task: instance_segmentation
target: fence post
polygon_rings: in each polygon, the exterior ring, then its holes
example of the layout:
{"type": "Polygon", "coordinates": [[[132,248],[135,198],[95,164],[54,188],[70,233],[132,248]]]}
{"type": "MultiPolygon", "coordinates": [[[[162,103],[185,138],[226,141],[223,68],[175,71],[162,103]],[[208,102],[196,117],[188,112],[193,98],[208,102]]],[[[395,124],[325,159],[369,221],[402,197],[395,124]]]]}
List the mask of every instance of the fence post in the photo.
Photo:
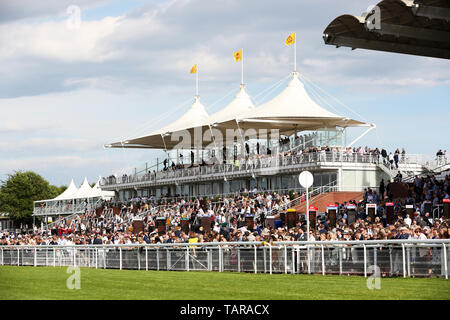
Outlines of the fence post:
{"type": "Polygon", "coordinates": [[[373,252],[374,256],[374,266],[377,266],[377,249],[378,248],[374,247],[374,254],[373,252]]]}
{"type": "Polygon", "coordinates": [[[307,246],[307,260],[308,274],[311,274],[311,265],[310,252],[310,248],[308,244],[307,246]]]}
{"type": "Polygon", "coordinates": [[[140,256],[141,258],[140,250],[139,252],[140,247],[135,248],[137,249],[137,254],[138,270],[142,269],[141,268],[141,263],[140,259],[141,261],[140,256]]]}
{"type": "Polygon", "coordinates": [[[285,274],[287,274],[287,247],[288,246],[284,245],[284,264],[285,274]]]}
{"type": "Polygon", "coordinates": [[[223,263],[222,248],[223,247],[219,246],[219,272],[222,272],[223,270],[223,263]]]}
{"type": "Polygon", "coordinates": [[[37,250],[38,249],[34,248],[34,267],[38,266],[37,265],[37,250]]]}
{"type": "Polygon", "coordinates": [[[19,261],[20,257],[20,251],[18,250],[20,250],[18,247],[17,252],[17,265],[20,266],[20,259],[19,261]]]}
{"type": "Polygon", "coordinates": [[[72,247],[73,253],[73,266],[76,267],[76,262],[75,249],[76,248],[72,247]]]}
{"type": "Polygon", "coordinates": [[[157,248],[156,251],[157,268],[158,272],[160,268],[159,255],[159,248],[157,248]]]}
{"type": "Polygon", "coordinates": [[[170,262],[170,258],[169,249],[166,249],[166,269],[167,271],[171,270],[169,268],[170,262]]]}
{"type": "Polygon", "coordinates": [[[389,253],[390,267],[390,271],[389,273],[392,277],[393,271],[393,261],[394,247],[391,245],[390,244],[388,251],[389,249],[389,253]]]}
{"type": "Polygon", "coordinates": [[[263,253],[264,265],[264,273],[267,273],[267,269],[266,254],[266,248],[264,245],[263,249],[263,253]]]}
{"type": "Polygon", "coordinates": [[[57,249],[53,248],[53,266],[56,267],[56,250],[57,249]]]}
{"type": "Polygon", "coordinates": [[[367,253],[366,246],[367,245],[363,244],[363,248],[364,260],[364,277],[367,277],[367,253]]]}
{"type": "Polygon", "coordinates": [[[95,268],[98,269],[98,248],[95,248],[95,268]]]}
{"type": "Polygon", "coordinates": [[[339,251],[339,274],[342,275],[342,257],[343,247],[338,247],[339,251]]]}
{"type": "Polygon", "coordinates": [[[325,268],[324,253],[324,247],[325,246],[321,245],[321,256],[322,260],[321,258],[322,262],[322,274],[324,277],[325,273],[325,268]]]}
{"type": "MultiPolygon", "coordinates": [[[[189,271],[189,261],[190,263],[189,259],[190,261],[189,256],[189,246],[186,246],[185,259],[185,265],[186,271],[189,271]]],[[[193,264],[194,266],[194,263],[193,264]]]]}
{"type": "Polygon", "coordinates": [[[119,269],[122,270],[122,249],[123,248],[119,247],[119,269]]]}
{"type": "Polygon", "coordinates": [[[211,271],[213,270],[213,252],[214,252],[212,247],[210,247],[207,249],[208,261],[208,270],[211,271]]]}
{"type": "Polygon", "coordinates": [[[241,272],[241,265],[240,252],[240,248],[238,245],[238,272],[241,272]]]}
{"type": "Polygon", "coordinates": [[[292,263],[291,265],[292,271],[291,269],[291,274],[295,274],[295,248],[293,247],[291,247],[291,257],[292,255],[291,259],[292,263]]]}
{"type": "Polygon", "coordinates": [[[3,248],[1,248],[1,265],[4,265],[4,257],[3,248]]]}
{"type": "Polygon", "coordinates": [[[272,246],[273,245],[269,244],[269,264],[270,262],[269,267],[269,273],[272,274],[272,246]]]}
{"type": "Polygon", "coordinates": [[[443,243],[444,257],[444,264],[445,278],[448,279],[448,269],[447,252],[446,245],[447,244],[443,243]]]}
{"type": "Polygon", "coordinates": [[[256,275],[257,271],[257,247],[258,246],[254,245],[254,272],[256,275]]]}
{"type": "Polygon", "coordinates": [[[146,245],[145,248],[145,254],[146,264],[145,262],[146,267],[146,271],[148,271],[148,249],[146,245]]]}
{"type": "Polygon", "coordinates": [[[411,277],[411,272],[410,255],[410,249],[412,248],[408,247],[406,248],[407,260],[407,271],[408,277],[411,277]]]}
{"type": "Polygon", "coordinates": [[[405,246],[403,242],[402,245],[402,255],[403,273],[403,277],[406,278],[406,261],[405,250],[405,246]]]}

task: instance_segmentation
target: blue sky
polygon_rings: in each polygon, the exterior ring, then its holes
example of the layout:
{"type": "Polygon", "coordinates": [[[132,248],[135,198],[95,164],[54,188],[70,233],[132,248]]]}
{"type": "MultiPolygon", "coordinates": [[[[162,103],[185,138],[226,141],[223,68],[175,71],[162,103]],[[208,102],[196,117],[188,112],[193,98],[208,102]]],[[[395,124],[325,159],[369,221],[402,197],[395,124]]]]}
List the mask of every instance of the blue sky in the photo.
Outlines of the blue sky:
{"type": "MultiPolygon", "coordinates": [[[[91,182],[99,176],[117,173],[152,160],[162,152],[139,150],[104,150],[104,144],[128,137],[139,136],[168,123],[188,109],[194,94],[194,77],[188,73],[193,64],[199,63],[201,100],[210,114],[224,107],[238,90],[240,79],[240,65],[233,61],[232,52],[243,47],[245,56],[245,80],[249,94],[253,96],[289,74],[293,67],[292,48],[284,46],[284,40],[290,32],[297,31],[297,58],[299,71],[362,116],[377,125],[377,130],[369,134],[357,144],[384,147],[390,150],[404,146],[409,153],[433,154],[439,149],[449,149],[450,61],[446,60],[327,46],[323,43],[322,32],[335,17],[344,13],[359,14],[376,1],[356,0],[283,0],[277,1],[257,0],[188,0],[156,1],[82,0],[12,1],[0,0],[0,172],[0,180],[15,170],[35,170],[55,185],[67,184],[72,177],[79,185],[86,175],[91,182]],[[70,29],[67,25],[69,5],[78,5],[81,11],[80,28],[70,29]],[[214,105],[216,101],[232,91],[231,95],[214,105]],[[163,114],[163,120],[156,121],[163,114]]],[[[336,104],[341,114],[359,119],[357,115],[336,104]]],[[[360,130],[351,130],[350,138],[360,134],[360,130]]],[[[280,92],[281,87],[265,100],[280,92]]]]}

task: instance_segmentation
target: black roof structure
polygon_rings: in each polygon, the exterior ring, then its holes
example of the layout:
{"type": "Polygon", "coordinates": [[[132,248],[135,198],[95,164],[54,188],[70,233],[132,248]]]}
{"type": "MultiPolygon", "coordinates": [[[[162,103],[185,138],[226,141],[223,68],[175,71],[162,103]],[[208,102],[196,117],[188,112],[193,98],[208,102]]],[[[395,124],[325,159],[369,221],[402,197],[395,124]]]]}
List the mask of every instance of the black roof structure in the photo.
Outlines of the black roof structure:
{"type": "Polygon", "coordinates": [[[333,20],[324,31],[323,38],[326,44],[331,45],[349,47],[353,49],[357,48],[414,55],[439,58],[450,59],[450,0],[382,0],[371,11],[360,16],[348,15],[342,15],[333,20]]]}

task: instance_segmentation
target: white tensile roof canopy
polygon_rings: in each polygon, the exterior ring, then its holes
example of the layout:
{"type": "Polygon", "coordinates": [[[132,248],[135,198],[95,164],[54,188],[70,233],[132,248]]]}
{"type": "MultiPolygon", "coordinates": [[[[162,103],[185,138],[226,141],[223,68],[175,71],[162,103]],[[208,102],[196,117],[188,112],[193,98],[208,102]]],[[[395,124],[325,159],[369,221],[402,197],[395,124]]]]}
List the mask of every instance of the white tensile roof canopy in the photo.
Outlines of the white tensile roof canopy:
{"type": "MultiPolygon", "coordinates": [[[[171,141],[171,134],[175,132],[181,132],[191,127],[200,127],[205,123],[209,116],[201,102],[199,96],[194,97],[194,102],[188,111],[172,123],[145,136],[133,139],[123,142],[117,142],[110,145],[117,148],[124,147],[131,147],[129,145],[139,148],[139,146],[146,148],[163,149],[170,149],[179,143],[175,141],[171,141]]],[[[194,144],[191,141],[188,145],[194,144]]]]}
{"type": "MultiPolygon", "coordinates": [[[[305,88],[304,84],[299,80],[297,72],[294,72],[291,80],[283,91],[272,99],[238,118],[240,128],[243,129],[278,129],[281,134],[289,135],[301,131],[316,130],[326,128],[364,126],[369,126],[368,124],[335,114],[323,108],[311,99],[305,88]]],[[[228,123],[223,123],[222,126],[228,126],[228,123]]]]}
{"type": "Polygon", "coordinates": [[[250,97],[245,90],[245,85],[240,85],[240,90],[232,101],[224,108],[210,116],[207,120],[205,124],[207,125],[213,125],[225,122],[231,120],[233,120],[247,113],[252,111],[255,107],[250,97]]]}
{"type": "Polygon", "coordinates": [[[52,200],[64,200],[73,199],[73,196],[78,190],[74,183],[74,182],[73,178],[70,183],[68,188],[61,194],[52,200]]]}
{"type": "MultiPolygon", "coordinates": [[[[255,107],[250,97],[245,90],[245,85],[241,83],[240,89],[233,100],[225,107],[207,118],[200,126],[187,128],[183,131],[188,132],[191,137],[195,137],[196,132],[197,130],[200,134],[204,133],[202,141],[197,141],[198,145],[203,147],[214,146],[213,135],[217,142],[222,138],[224,142],[226,139],[226,128],[222,128],[221,124],[229,121],[236,123],[234,119],[236,119],[245,114],[255,109],[255,107]],[[219,130],[221,137],[218,136],[217,130],[219,130]]],[[[193,142],[186,140],[181,141],[183,142],[177,146],[187,149],[189,149],[196,145],[195,143],[189,144],[193,142]]],[[[170,137],[168,137],[166,141],[170,141],[170,137]]]]}
{"type": "MultiPolygon", "coordinates": [[[[230,104],[220,111],[208,117],[197,98],[190,110],[174,123],[146,136],[122,142],[117,142],[107,146],[108,147],[171,149],[180,147],[179,141],[171,141],[171,134],[176,137],[183,131],[188,131],[193,138],[195,130],[205,133],[212,127],[221,131],[224,141],[227,129],[253,129],[257,130],[262,129],[277,129],[280,134],[289,135],[297,132],[339,127],[343,128],[350,127],[368,127],[373,125],[338,115],[325,109],[312,100],[306,91],[304,85],[300,80],[297,72],[293,72],[292,79],[284,90],[271,100],[255,108],[242,84],[241,90],[230,104]],[[162,136],[166,136],[163,142],[162,136]]],[[[183,143],[184,148],[194,147],[199,143],[191,140],[183,143]]],[[[201,147],[212,145],[212,140],[208,141],[202,141],[201,147]]],[[[256,136],[245,135],[249,138],[256,138],[256,136]]]]}
{"type": "Polygon", "coordinates": [[[89,198],[91,194],[92,190],[87,180],[87,178],[85,178],[82,184],[78,190],[73,196],[73,199],[89,198]]]}

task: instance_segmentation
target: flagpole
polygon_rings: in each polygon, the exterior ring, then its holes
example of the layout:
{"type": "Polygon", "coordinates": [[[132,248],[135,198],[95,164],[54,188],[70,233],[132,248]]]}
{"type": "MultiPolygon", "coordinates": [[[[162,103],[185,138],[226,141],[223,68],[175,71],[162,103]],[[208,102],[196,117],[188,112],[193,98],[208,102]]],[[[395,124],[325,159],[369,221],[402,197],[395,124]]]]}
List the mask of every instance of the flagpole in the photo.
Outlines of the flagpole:
{"type": "Polygon", "coordinates": [[[243,86],[244,82],[244,59],[243,48],[241,49],[242,51],[242,56],[241,71],[241,83],[243,86]]]}
{"type": "Polygon", "coordinates": [[[297,69],[296,64],[297,66],[296,59],[296,38],[294,41],[294,71],[298,71],[295,69],[297,69]]]}
{"type": "Polygon", "coordinates": [[[196,73],[196,96],[198,96],[198,72],[199,74],[198,70],[198,66],[197,64],[196,73]]]}

